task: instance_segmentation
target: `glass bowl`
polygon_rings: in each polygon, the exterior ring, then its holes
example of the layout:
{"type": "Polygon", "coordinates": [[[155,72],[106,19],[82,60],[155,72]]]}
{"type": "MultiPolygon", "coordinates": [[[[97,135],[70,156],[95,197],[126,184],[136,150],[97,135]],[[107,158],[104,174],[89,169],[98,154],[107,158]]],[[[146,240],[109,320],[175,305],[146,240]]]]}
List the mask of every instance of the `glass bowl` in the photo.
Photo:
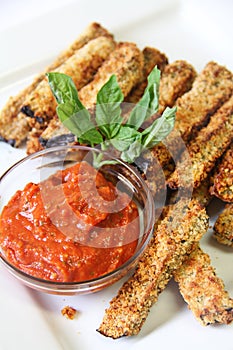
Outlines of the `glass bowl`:
{"type": "MultiPolygon", "coordinates": [[[[88,147],[80,146],[61,146],[46,149],[31,155],[18,162],[5,172],[0,179],[0,196],[1,200],[0,207],[1,216],[0,237],[0,260],[9,272],[26,285],[37,290],[49,293],[65,295],[80,294],[85,294],[103,289],[121,278],[134,268],[145,249],[152,235],[155,218],[154,200],[143,179],[135,168],[121,161],[102,151],[88,147]],[[99,276],[63,281],[38,275],[28,272],[32,266],[35,271],[43,271],[43,261],[53,260],[53,253],[49,249],[49,254],[41,260],[40,251],[36,252],[29,265],[24,265],[29,250],[27,241],[22,243],[22,236],[18,237],[20,230],[16,227],[14,235],[4,236],[8,234],[8,229],[4,231],[2,222],[6,219],[6,206],[16,193],[22,193],[28,183],[39,184],[41,201],[50,221],[64,238],[56,241],[56,258],[62,259],[58,264],[62,265],[64,257],[62,252],[59,256],[59,248],[64,252],[67,242],[76,246],[90,246],[101,250],[100,256],[106,253],[106,249],[128,249],[129,245],[133,243],[132,254],[121,264],[116,266],[99,276]],[[68,173],[78,165],[80,170],[84,166],[92,165],[99,163],[98,171],[94,170],[93,179],[85,174],[84,181],[79,183],[78,187],[87,202],[85,208],[91,211],[93,226],[89,226],[88,220],[84,222],[84,226],[76,224],[77,215],[73,211],[73,206],[68,205],[70,211],[68,215],[63,206],[59,207],[56,201],[61,202],[61,196],[65,196],[63,192],[57,195],[58,184],[66,182],[71,184],[68,173]],[[115,228],[114,218],[120,218],[125,207],[133,202],[137,215],[129,222],[118,223],[115,228]],[[105,190],[114,189],[114,198],[106,198],[100,193],[106,184],[99,185],[97,190],[95,181],[97,172],[103,176],[104,180],[112,184],[105,190]],[[102,216],[102,210],[109,224],[102,224],[102,219],[97,220],[98,215],[102,216]],[[83,183],[93,184],[92,179],[95,185],[90,189],[85,187],[82,191],[83,183]],[[73,234],[73,218],[79,234],[73,234]],[[19,253],[12,249],[12,244],[20,249],[19,253]],[[111,243],[106,243],[106,237],[109,241],[111,236],[111,243]],[[88,234],[88,240],[82,241],[88,234]],[[66,215],[68,221],[63,221],[66,215]],[[64,169],[68,169],[66,174],[64,169]]],[[[35,202],[30,206],[30,201],[24,191],[23,202],[23,208],[28,205],[31,209],[27,209],[27,214],[20,212],[21,217],[14,213],[19,225],[24,225],[24,217],[35,225],[29,232],[38,240],[38,246],[43,239],[43,247],[47,248],[51,238],[37,234],[37,226],[44,225],[35,215],[35,202]],[[29,216],[34,212],[34,217],[29,216]]],[[[76,190],[77,186],[71,188],[71,197],[76,190]]],[[[14,224],[11,224],[8,228],[10,232],[14,224]]],[[[31,201],[37,195],[31,195],[31,201]]],[[[85,266],[85,258],[81,261],[85,266]]],[[[100,264],[96,261],[96,269],[100,264]]],[[[79,211],[79,215],[85,215],[79,211]]],[[[131,206],[127,213],[131,211],[131,206]]]]}

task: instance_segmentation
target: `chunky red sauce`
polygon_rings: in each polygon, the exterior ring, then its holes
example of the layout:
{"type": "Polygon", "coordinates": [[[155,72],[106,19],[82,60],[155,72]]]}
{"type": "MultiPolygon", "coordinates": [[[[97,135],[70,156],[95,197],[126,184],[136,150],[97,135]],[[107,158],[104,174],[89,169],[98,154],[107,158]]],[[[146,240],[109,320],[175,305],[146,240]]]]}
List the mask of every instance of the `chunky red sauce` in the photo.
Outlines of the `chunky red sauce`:
{"type": "Polygon", "coordinates": [[[86,163],[82,162],[64,170],[58,172],[39,184],[28,183],[22,191],[17,191],[2,211],[0,225],[0,244],[9,262],[21,270],[35,277],[60,282],[75,282],[92,279],[105,274],[120,266],[132,256],[135,250],[139,233],[139,223],[137,206],[125,193],[117,191],[113,184],[105,179],[103,175],[86,163]]]}

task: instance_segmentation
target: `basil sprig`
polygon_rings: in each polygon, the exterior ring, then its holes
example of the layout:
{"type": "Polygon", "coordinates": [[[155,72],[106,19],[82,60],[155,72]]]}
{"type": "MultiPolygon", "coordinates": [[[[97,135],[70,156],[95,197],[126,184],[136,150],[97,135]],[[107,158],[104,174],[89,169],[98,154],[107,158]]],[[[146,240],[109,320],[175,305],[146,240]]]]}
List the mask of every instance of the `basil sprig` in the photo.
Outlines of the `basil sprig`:
{"type": "MultiPolygon", "coordinates": [[[[151,125],[141,132],[139,130],[144,122],[158,111],[159,103],[159,94],[160,72],[158,68],[154,67],[147,79],[148,83],[143,95],[139,102],[132,109],[126,122],[123,125],[123,120],[121,107],[124,97],[115,75],[111,76],[107,83],[102,86],[97,95],[94,121],[89,112],[81,102],[78,96],[78,93],[74,83],[70,77],[64,74],[56,72],[47,73],[47,75],[51,90],[57,101],[57,114],[62,123],[77,137],[77,141],[82,144],[87,144],[93,147],[100,144],[102,149],[107,149],[110,145],[120,153],[120,157],[124,162],[132,163],[146,149],[153,147],[169,135],[174,126],[176,109],[167,107],[161,116],[156,119],[151,125]]],[[[96,165],[101,163],[101,157],[96,161],[96,165]]]]}

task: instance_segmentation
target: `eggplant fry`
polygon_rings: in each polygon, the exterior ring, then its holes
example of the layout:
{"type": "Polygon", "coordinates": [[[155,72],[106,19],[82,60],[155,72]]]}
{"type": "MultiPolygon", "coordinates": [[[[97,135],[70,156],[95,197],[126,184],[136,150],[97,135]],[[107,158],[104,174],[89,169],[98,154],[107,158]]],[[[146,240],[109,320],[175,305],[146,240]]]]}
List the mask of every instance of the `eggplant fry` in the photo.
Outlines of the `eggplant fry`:
{"type": "Polygon", "coordinates": [[[117,81],[121,89],[124,96],[128,95],[134,86],[141,80],[142,77],[143,63],[144,65],[142,53],[136,45],[135,43],[124,42],[117,44],[116,48],[109,56],[109,57],[100,68],[92,81],[80,90],[79,97],[82,102],[87,108],[91,108],[95,105],[96,101],[96,97],[98,92],[101,88],[108,80],[112,74],[115,74],[117,78],[117,81]]]}
{"type": "Polygon", "coordinates": [[[149,47],[145,47],[142,52],[143,54],[144,59],[144,63],[141,82],[140,80],[138,84],[135,85],[129,94],[125,99],[125,102],[135,104],[139,101],[142,96],[147,85],[147,78],[150,73],[155,66],[157,65],[157,66],[163,74],[165,68],[168,63],[168,59],[165,54],[160,52],[158,49],[149,47]]]}
{"type": "Polygon", "coordinates": [[[186,159],[182,156],[178,163],[179,167],[172,174],[168,180],[168,184],[170,188],[175,189],[179,187],[184,187],[189,186],[191,181],[193,180],[193,185],[196,189],[200,184],[208,175],[214,167],[216,162],[222,155],[231,143],[233,130],[233,95],[212,117],[208,125],[202,129],[196,137],[192,140],[188,146],[189,155],[191,159],[191,163],[193,175],[193,179],[186,176],[187,170],[187,164],[186,159]]]}
{"type": "Polygon", "coordinates": [[[3,108],[0,113],[0,136],[6,141],[11,141],[11,144],[17,146],[23,141],[24,141],[30,128],[27,119],[18,117],[21,107],[25,99],[37,86],[44,78],[45,73],[51,71],[55,69],[62,64],[78,50],[86,44],[91,40],[96,38],[100,36],[105,36],[110,38],[114,37],[107,30],[97,23],[91,23],[84,31],[74,42],[68,49],[64,51],[56,58],[52,64],[45,69],[45,71],[40,74],[34,79],[32,83],[21,91],[14,97],[10,97],[6,104],[3,108]]]}
{"type": "Polygon", "coordinates": [[[195,137],[199,130],[208,123],[210,116],[214,114],[221,105],[229,99],[233,92],[233,76],[231,72],[224,67],[216,63],[211,61],[205,67],[201,73],[199,74],[194,82],[192,89],[181,97],[177,102],[176,128],[180,131],[181,135],[185,142],[189,141],[191,137],[195,137]]]}
{"type": "Polygon", "coordinates": [[[139,262],[133,275],[128,281],[123,284],[116,297],[110,302],[110,306],[106,311],[98,331],[102,334],[109,337],[116,338],[138,334],[147,317],[151,307],[157,300],[159,293],[161,293],[171,278],[175,269],[179,268],[187,256],[192,250],[193,246],[198,242],[207,229],[209,220],[205,210],[196,201],[192,201],[187,205],[186,201],[181,201],[170,208],[168,215],[163,219],[155,231],[152,240],[143,256],[139,262]]]}
{"type": "MultiPolygon", "coordinates": [[[[213,197],[210,193],[209,191],[210,185],[212,182],[212,178],[210,174],[206,179],[202,181],[200,185],[196,188],[194,190],[192,194],[192,199],[193,199],[199,202],[199,204],[203,206],[203,207],[207,207],[208,205],[211,201],[213,197]]],[[[178,191],[171,191],[168,201],[168,204],[174,204],[181,200],[183,192],[180,195],[178,191]]]]}
{"type": "MultiPolygon", "coordinates": [[[[79,97],[83,104],[88,108],[93,108],[96,102],[97,93],[110,77],[113,73],[116,75],[118,83],[124,95],[127,96],[133,87],[141,80],[143,67],[143,56],[141,52],[134,43],[129,43],[119,43],[113,52],[109,56],[109,57],[99,69],[94,78],[90,83],[82,88],[79,92],[79,97]]],[[[52,120],[47,128],[41,135],[39,141],[44,145],[48,142],[53,144],[56,142],[60,143],[60,138],[63,138],[64,133],[68,135],[69,131],[62,126],[59,120],[56,121],[52,120]]],[[[38,136],[34,142],[38,142],[38,136]]]]}
{"type": "MultiPolygon", "coordinates": [[[[147,77],[156,64],[162,71],[167,63],[167,57],[157,49],[147,47],[142,51],[143,57],[143,61],[144,61],[143,65],[142,74],[140,81],[136,84],[125,98],[125,102],[131,103],[135,103],[139,100],[143,93],[147,82],[147,77]]],[[[67,143],[70,138],[69,130],[67,130],[57,119],[51,121],[49,125],[42,134],[40,138],[34,141],[35,145],[37,141],[36,149],[42,149],[46,144],[46,147],[51,147],[51,145],[56,145],[60,144],[61,140],[65,140],[67,136],[67,143]]]]}
{"type": "Polygon", "coordinates": [[[200,247],[197,247],[190,255],[185,262],[183,262],[182,266],[173,273],[175,280],[178,283],[180,292],[187,303],[189,308],[193,313],[197,320],[204,326],[217,323],[222,324],[230,324],[233,320],[233,302],[225,288],[223,281],[217,276],[215,270],[211,265],[211,261],[209,255],[203,252],[200,247]]]}
{"type": "Polygon", "coordinates": [[[210,189],[210,193],[215,196],[226,202],[233,202],[233,142],[227,150],[218,166],[216,171],[214,175],[213,176],[213,184],[210,189]]]}
{"type": "Polygon", "coordinates": [[[176,162],[183,150],[183,143],[179,142],[181,137],[186,145],[191,138],[195,137],[199,130],[208,123],[209,119],[225,101],[229,99],[233,91],[233,76],[231,72],[224,67],[216,63],[211,61],[204,68],[198,75],[193,84],[191,89],[180,97],[176,102],[177,110],[174,131],[170,133],[169,137],[164,140],[154,147],[153,151],[154,155],[162,166],[170,163],[172,159],[176,162]]]}
{"type": "MultiPolygon", "coordinates": [[[[159,112],[157,116],[168,106],[171,107],[175,104],[177,98],[190,89],[196,76],[196,71],[187,61],[178,60],[165,66],[164,70],[161,77],[159,95],[159,112]]],[[[147,166],[146,173],[147,183],[154,195],[165,191],[164,184],[165,186],[165,181],[170,175],[174,169],[174,164],[165,146],[161,143],[143,155],[143,161],[147,166]],[[162,169],[163,174],[160,173],[162,169]]],[[[146,128],[153,120],[156,116],[154,116],[143,124],[142,128],[146,128]]]]}
{"type": "MultiPolygon", "coordinates": [[[[109,56],[110,52],[114,49],[115,45],[114,41],[110,38],[104,37],[99,37],[90,41],[84,46],[78,50],[73,55],[54,71],[66,74],[72,78],[77,89],[79,90],[93,79],[94,75],[105,59],[109,56]]],[[[26,98],[21,109],[21,113],[25,115],[28,120],[29,125],[39,130],[45,129],[49,121],[53,118],[56,113],[56,108],[57,104],[48,83],[47,77],[45,77],[38,85],[34,91],[26,98]]]]}
{"type": "Polygon", "coordinates": [[[177,60],[172,63],[166,66],[163,73],[161,80],[159,92],[160,97],[159,100],[159,113],[162,113],[166,107],[172,107],[176,104],[177,99],[190,90],[197,75],[195,70],[192,65],[187,62],[183,60],[177,60]]]}
{"type": "Polygon", "coordinates": [[[232,247],[233,247],[233,203],[228,203],[230,204],[226,204],[223,210],[220,214],[215,223],[214,228],[214,236],[219,243],[232,247]]]}

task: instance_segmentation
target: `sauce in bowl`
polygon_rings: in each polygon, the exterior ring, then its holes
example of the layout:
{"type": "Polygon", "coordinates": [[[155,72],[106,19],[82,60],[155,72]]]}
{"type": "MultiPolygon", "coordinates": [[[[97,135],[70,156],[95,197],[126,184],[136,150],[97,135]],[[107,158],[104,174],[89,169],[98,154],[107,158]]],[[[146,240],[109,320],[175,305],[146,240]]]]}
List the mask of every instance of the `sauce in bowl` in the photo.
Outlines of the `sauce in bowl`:
{"type": "Polygon", "coordinates": [[[57,172],[38,184],[31,182],[26,185],[23,190],[18,190],[3,209],[0,218],[0,245],[7,260],[21,271],[38,278],[58,282],[75,282],[91,280],[107,274],[120,266],[133,256],[137,246],[140,228],[138,207],[135,202],[125,193],[119,190],[99,172],[86,162],[82,162],[57,172]]]}

